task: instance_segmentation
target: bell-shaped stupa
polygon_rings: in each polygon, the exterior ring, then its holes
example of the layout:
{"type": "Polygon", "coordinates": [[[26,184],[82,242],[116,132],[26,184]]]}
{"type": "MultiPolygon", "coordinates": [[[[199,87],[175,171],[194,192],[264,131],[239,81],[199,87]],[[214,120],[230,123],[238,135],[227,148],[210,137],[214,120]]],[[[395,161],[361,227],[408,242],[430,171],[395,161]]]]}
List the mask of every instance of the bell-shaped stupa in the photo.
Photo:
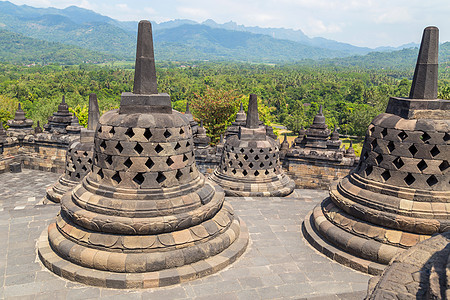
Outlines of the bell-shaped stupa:
{"type": "Polygon", "coordinates": [[[276,141],[266,135],[266,130],[265,126],[260,124],[257,107],[257,99],[256,95],[252,94],[249,101],[249,107],[245,126],[240,126],[238,135],[232,135],[227,138],[224,147],[223,153],[219,165],[210,178],[224,188],[226,194],[232,196],[285,196],[291,193],[295,187],[295,183],[283,171],[280,162],[280,154],[278,144],[276,141]]]}
{"type": "Polygon", "coordinates": [[[65,101],[65,96],[63,96],[61,102],[58,106],[58,110],[53,115],[48,118],[48,123],[44,125],[44,130],[48,132],[52,133],[67,134],[66,127],[71,125],[73,117],[72,113],[69,112],[69,107],[65,101]]]}
{"type": "Polygon", "coordinates": [[[410,94],[410,98],[391,98],[385,113],[378,115],[369,126],[364,143],[359,165],[345,178],[330,186],[330,197],[323,201],[304,222],[306,236],[316,248],[338,261],[363,271],[371,273],[380,273],[394,256],[399,253],[436,233],[450,230],[450,164],[450,101],[437,99],[438,51],[438,27],[427,27],[424,31],[410,94]]]}
{"type": "Polygon", "coordinates": [[[16,136],[23,137],[26,135],[33,134],[33,127],[32,129],[33,122],[31,119],[27,119],[25,116],[25,112],[21,109],[21,105],[19,102],[18,107],[18,108],[15,114],[15,118],[13,120],[9,120],[8,119],[7,124],[9,127],[7,131],[7,135],[10,136],[16,136]]]}
{"type": "Polygon", "coordinates": [[[142,20],[139,24],[134,87],[133,93],[122,93],[120,109],[107,112],[100,118],[95,137],[94,156],[92,170],[72,192],[64,195],[61,200],[61,211],[57,218],[42,235],[38,243],[39,255],[45,266],[57,274],[69,279],[92,285],[115,288],[144,288],[170,285],[198,278],[220,270],[234,261],[245,249],[248,242],[248,234],[244,225],[235,215],[232,208],[224,199],[223,190],[200,174],[195,163],[192,134],[188,120],[180,113],[172,109],[169,94],[158,94],[154,58],[151,23],[142,20]]]}
{"type": "Polygon", "coordinates": [[[53,185],[47,188],[44,203],[48,201],[59,203],[63,195],[67,192],[72,190],[88,173],[92,168],[94,145],[94,133],[97,127],[99,117],[98,104],[96,94],[90,94],[89,100],[88,123],[88,129],[80,128],[78,123],[75,124],[66,128],[68,132],[78,132],[80,134],[80,138],[71,143],[66,153],[65,170],[64,172],[53,185]]]}

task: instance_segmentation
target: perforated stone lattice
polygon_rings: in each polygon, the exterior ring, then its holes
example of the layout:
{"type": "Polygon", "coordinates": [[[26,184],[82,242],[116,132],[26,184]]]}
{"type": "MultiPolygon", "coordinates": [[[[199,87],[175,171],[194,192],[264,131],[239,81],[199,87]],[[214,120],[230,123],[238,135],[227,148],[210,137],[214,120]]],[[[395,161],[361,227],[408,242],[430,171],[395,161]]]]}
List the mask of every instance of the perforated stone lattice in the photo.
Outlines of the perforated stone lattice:
{"type": "Polygon", "coordinates": [[[87,175],[91,168],[93,162],[92,158],[93,154],[93,151],[82,150],[78,150],[75,148],[69,148],[66,155],[66,160],[65,177],[72,181],[78,182],[87,175]]]}
{"type": "Polygon", "coordinates": [[[125,188],[147,188],[170,187],[189,182],[198,177],[198,171],[196,167],[191,130],[189,126],[166,128],[138,128],[104,125],[98,127],[98,133],[95,140],[96,155],[94,159],[92,178],[101,184],[111,184],[116,187],[125,188]]]}
{"type": "Polygon", "coordinates": [[[402,130],[394,128],[388,128],[377,125],[371,124],[368,131],[361,155],[362,159],[357,169],[357,173],[362,176],[375,181],[405,187],[428,190],[439,190],[444,191],[449,189],[450,185],[448,173],[450,153],[449,136],[447,132],[416,130],[402,130]]]}
{"type": "Polygon", "coordinates": [[[227,144],[224,149],[224,154],[222,157],[221,168],[221,172],[230,175],[243,177],[247,177],[249,174],[258,177],[269,177],[281,174],[281,171],[278,148],[276,146],[256,149],[251,148],[235,147],[227,144]]]}

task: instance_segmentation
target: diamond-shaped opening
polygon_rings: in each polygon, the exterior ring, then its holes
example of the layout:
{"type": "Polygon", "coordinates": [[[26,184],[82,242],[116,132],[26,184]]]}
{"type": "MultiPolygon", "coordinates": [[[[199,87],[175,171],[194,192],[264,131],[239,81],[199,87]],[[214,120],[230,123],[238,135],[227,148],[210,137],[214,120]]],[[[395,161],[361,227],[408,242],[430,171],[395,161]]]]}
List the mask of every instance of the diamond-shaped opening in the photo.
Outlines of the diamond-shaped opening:
{"type": "Polygon", "coordinates": [[[189,172],[189,173],[193,173],[193,167],[191,165],[189,172]]]}
{"type": "Polygon", "coordinates": [[[254,164],[253,166],[253,163],[250,162],[249,167],[252,168],[253,168],[254,164]]]}
{"type": "Polygon", "coordinates": [[[428,167],[428,166],[424,160],[422,159],[417,165],[418,169],[421,171],[422,171],[428,167]]]}
{"type": "Polygon", "coordinates": [[[182,146],[177,142],[174,148],[176,150],[177,150],[182,146]]]}
{"type": "Polygon", "coordinates": [[[228,161],[230,162],[228,163],[231,168],[232,166],[232,161],[228,161]]]}
{"type": "Polygon", "coordinates": [[[274,173],[277,171],[275,167],[273,170],[274,173]]]}
{"type": "Polygon", "coordinates": [[[87,167],[83,165],[82,169],[85,173],[87,171],[87,167]]]}
{"type": "Polygon", "coordinates": [[[259,152],[262,153],[265,151],[262,149],[261,148],[259,152]]]}
{"type": "Polygon", "coordinates": [[[443,172],[447,169],[450,167],[448,166],[450,166],[448,161],[444,160],[439,166],[440,171],[443,172]]]}
{"type": "Polygon", "coordinates": [[[450,140],[450,134],[446,132],[443,138],[444,141],[447,142],[450,140]]]}
{"type": "Polygon", "coordinates": [[[180,128],[179,134],[181,135],[185,133],[184,132],[183,128],[180,128]]]}
{"type": "Polygon", "coordinates": [[[120,184],[120,183],[122,180],[120,176],[119,172],[116,172],[111,178],[113,181],[113,183],[120,184]]]}
{"type": "Polygon", "coordinates": [[[175,176],[177,180],[180,180],[181,176],[182,178],[183,172],[181,170],[177,170],[177,172],[175,176]]]}
{"type": "Polygon", "coordinates": [[[152,134],[149,128],[146,128],[143,135],[144,135],[144,136],[148,141],[152,136],[152,134]]]}
{"type": "Polygon", "coordinates": [[[107,155],[107,158],[106,156],[105,160],[109,165],[112,165],[113,162],[112,157],[111,155],[107,155]]]}
{"type": "Polygon", "coordinates": [[[378,144],[377,145],[377,140],[375,139],[371,142],[372,150],[374,150],[376,148],[378,144]]]}
{"type": "Polygon", "coordinates": [[[264,163],[262,161],[259,166],[261,167],[259,168],[263,168],[264,167],[264,163]]]}
{"type": "Polygon", "coordinates": [[[99,126],[98,132],[101,133],[102,131],[102,126],[99,126]]]}
{"type": "Polygon", "coordinates": [[[169,166],[171,166],[174,162],[171,158],[170,156],[166,161],[166,164],[169,166]]]}
{"type": "Polygon", "coordinates": [[[254,151],[252,148],[248,151],[251,153],[255,152],[254,151]]]}
{"type": "Polygon", "coordinates": [[[433,186],[438,183],[438,180],[435,175],[431,175],[426,181],[427,183],[430,187],[433,186]]]}
{"type": "Polygon", "coordinates": [[[408,149],[410,153],[414,156],[418,151],[418,149],[413,145],[411,145],[408,149]]]}
{"type": "Polygon", "coordinates": [[[402,131],[398,134],[398,136],[402,142],[403,141],[409,136],[405,133],[407,132],[402,131]]]}
{"type": "Polygon", "coordinates": [[[269,159],[269,156],[267,155],[265,155],[265,160],[269,159]]]}
{"type": "Polygon", "coordinates": [[[148,169],[151,169],[154,165],[154,163],[149,157],[145,164],[148,169]]]}
{"type": "Polygon", "coordinates": [[[125,133],[125,135],[126,135],[130,138],[132,138],[135,134],[133,130],[133,128],[128,128],[125,133]]]}
{"type": "Polygon", "coordinates": [[[233,169],[232,172],[234,174],[236,174],[237,170],[236,172],[236,169],[233,169]]]}
{"type": "Polygon", "coordinates": [[[72,172],[70,171],[69,170],[68,174],[71,178],[72,175],[72,172]]]}
{"type": "Polygon", "coordinates": [[[260,174],[258,170],[257,169],[254,173],[255,176],[258,176],[260,174]]]}
{"type": "Polygon", "coordinates": [[[264,175],[266,175],[270,174],[269,173],[268,169],[267,171],[266,169],[264,173],[266,174],[264,175]]]}
{"type": "Polygon", "coordinates": [[[366,160],[368,157],[368,152],[364,152],[363,156],[363,160],[366,160]]]}
{"type": "Polygon", "coordinates": [[[139,143],[137,143],[134,148],[135,151],[139,154],[141,154],[144,149],[143,148],[139,143]]]}
{"type": "Polygon", "coordinates": [[[272,153],[274,154],[271,156],[275,158],[276,157],[276,153],[272,153]]]}
{"type": "Polygon", "coordinates": [[[234,151],[234,147],[232,145],[231,149],[232,153],[234,151]]]}
{"type": "Polygon", "coordinates": [[[245,150],[242,148],[240,150],[241,153],[244,153],[245,150]]]}
{"type": "Polygon", "coordinates": [[[414,176],[410,173],[408,173],[408,175],[404,178],[404,182],[409,186],[415,182],[415,180],[414,176]]]}
{"type": "Polygon", "coordinates": [[[389,171],[387,170],[385,170],[381,175],[381,176],[385,182],[390,178],[391,178],[391,175],[389,171]]]}
{"type": "Polygon", "coordinates": [[[273,165],[273,162],[271,161],[270,160],[268,165],[269,167],[273,165]]]}
{"type": "Polygon", "coordinates": [[[424,132],[421,136],[420,138],[424,143],[428,141],[430,138],[431,140],[431,136],[426,132],[424,132]]]}
{"type": "Polygon", "coordinates": [[[165,138],[169,138],[172,134],[171,133],[167,128],[163,134],[165,138]]]}
{"type": "Polygon", "coordinates": [[[138,174],[134,176],[133,180],[138,186],[142,185],[143,181],[144,183],[145,177],[144,178],[143,173],[138,173],[138,174]]]}
{"type": "Polygon", "coordinates": [[[259,160],[259,156],[257,155],[255,155],[254,159],[257,160],[259,160]]]}
{"type": "Polygon", "coordinates": [[[119,153],[122,153],[123,149],[123,147],[120,142],[118,142],[115,147],[115,149],[117,149],[119,153]]]}
{"type": "Polygon", "coordinates": [[[395,151],[395,146],[394,142],[390,141],[387,146],[388,149],[391,154],[394,149],[395,151]]]}
{"type": "Polygon", "coordinates": [[[129,158],[128,157],[124,163],[124,165],[128,168],[130,168],[133,164],[132,160],[129,158]]]}
{"type": "Polygon", "coordinates": [[[186,147],[189,147],[191,145],[189,141],[186,142],[186,147]]]}
{"type": "Polygon", "coordinates": [[[80,165],[81,163],[82,162],[80,158],[78,158],[77,161],[80,165]]]}
{"type": "Polygon", "coordinates": [[[115,134],[115,130],[114,127],[112,127],[109,132],[112,136],[113,135],[115,134]]]}
{"type": "Polygon", "coordinates": [[[433,157],[437,156],[440,152],[440,150],[436,147],[438,146],[434,146],[431,150],[430,152],[433,157]]]}
{"type": "Polygon", "coordinates": [[[245,154],[243,158],[245,159],[243,160],[248,160],[248,156],[245,154]]]}
{"type": "Polygon", "coordinates": [[[243,163],[241,162],[239,162],[238,165],[242,168],[243,167],[243,163]]]}
{"type": "Polygon", "coordinates": [[[159,153],[164,150],[163,148],[159,143],[155,148],[156,153],[159,153]]]}
{"type": "Polygon", "coordinates": [[[383,161],[383,157],[380,153],[376,158],[376,160],[379,166],[379,164],[383,161]]]}
{"type": "Polygon", "coordinates": [[[103,140],[100,145],[100,147],[104,150],[105,150],[107,146],[105,141],[103,140]]]}
{"type": "Polygon", "coordinates": [[[88,154],[85,150],[83,153],[83,156],[87,157],[88,155],[88,154]]]}
{"type": "Polygon", "coordinates": [[[375,128],[373,125],[369,130],[369,136],[371,136],[375,130],[375,128]]]}
{"type": "Polygon", "coordinates": [[[188,160],[188,158],[185,153],[183,156],[183,162],[188,160]]]}
{"type": "Polygon", "coordinates": [[[226,167],[224,167],[223,170],[225,172],[227,172],[228,168],[226,167]]]}
{"type": "Polygon", "coordinates": [[[81,178],[79,177],[81,177],[79,173],[76,173],[75,177],[79,179],[81,178]]]}
{"type": "Polygon", "coordinates": [[[273,151],[272,148],[269,148],[269,152],[272,152],[273,151]]]}
{"type": "Polygon", "coordinates": [[[249,173],[245,170],[242,171],[244,172],[242,172],[244,176],[247,176],[248,174],[249,173]]]}
{"type": "Polygon", "coordinates": [[[227,153],[226,155],[229,160],[230,158],[230,153],[227,153]]]}
{"type": "Polygon", "coordinates": [[[372,172],[373,171],[373,167],[370,165],[368,165],[365,170],[366,176],[369,176],[372,172]]]}
{"type": "Polygon", "coordinates": [[[400,169],[404,164],[403,160],[399,157],[395,158],[397,159],[394,159],[393,163],[397,169],[400,169]]]}
{"type": "Polygon", "coordinates": [[[156,179],[158,183],[161,183],[165,181],[166,179],[165,174],[164,176],[163,172],[158,172],[158,175],[156,179]]]}
{"type": "Polygon", "coordinates": [[[236,154],[234,155],[235,159],[239,159],[237,158],[239,157],[238,154],[236,154]]]}
{"type": "Polygon", "coordinates": [[[384,128],[381,133],[381,135],[384,139],[385,136],[387,136],[388,132],[387,128],[384,128]]]}

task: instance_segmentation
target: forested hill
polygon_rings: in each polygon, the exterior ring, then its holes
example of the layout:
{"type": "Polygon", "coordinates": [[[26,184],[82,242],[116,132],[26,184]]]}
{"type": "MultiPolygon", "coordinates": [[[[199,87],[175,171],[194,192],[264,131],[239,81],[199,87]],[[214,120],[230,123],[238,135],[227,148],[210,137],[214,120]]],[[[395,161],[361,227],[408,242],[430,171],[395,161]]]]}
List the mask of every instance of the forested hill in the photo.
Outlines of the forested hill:
{"type": "Polygon", "coordinates": [[[0,61],[7,62],[11,62],[25,64],[39,63],[46,64],[52,63],[67,64],[94,63],[99,63],[107,61],[116,60],[117,58],[111,55],[92,51],[78,47],[53,42],[49,42],[26,37],[20,34],[0,29],[0,61]]]}

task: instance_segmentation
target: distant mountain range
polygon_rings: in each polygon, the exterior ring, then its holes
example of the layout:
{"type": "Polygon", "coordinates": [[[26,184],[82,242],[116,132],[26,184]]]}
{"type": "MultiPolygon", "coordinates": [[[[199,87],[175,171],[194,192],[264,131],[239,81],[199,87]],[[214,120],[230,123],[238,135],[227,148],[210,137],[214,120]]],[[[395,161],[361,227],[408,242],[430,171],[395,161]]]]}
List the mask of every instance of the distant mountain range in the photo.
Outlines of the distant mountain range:
{"type": "MultiPolygon", "coordinates": [[[[365,48],[322,38],[309,38],[300,30],[277,28],[248,27],[231,22],[220,24],[208,19],[201,24],[190,20],[175,20],[161,23],[153,22],[156,57],[160,60],[225,60],[273,63],[291,62],[307,59],[328,59],[367,54],[374,51],[390,51],[418,46],[414,44],[409,44],[399,48],[383,47],[376,49],[365,48]]],[[[4,44],[23,35],[24,41],[20,52],[27,52],[26,47],[32,47],[27,51],[34,52],[56,51],[58,47],[68,50],[64,45],[74,45],[73,49],[83,61],[99,61],[98,54],[105,53],[105,59],[134,60],[137,22],[121,22],[89,10],[73,6],[64,9],[48,8],[37,8],[25,5],[18,6],[8,1],[0,1],[0,28],[2,32],[0,39],[0,60],[12,61],[10,56],[3,55],[1,51],[11,48],[4,44]],[[26,36],[35,40],[25,39],[26,36]],[[82,55],[80,50],[86,50],[82,55]]],[[[37,55],[35,60],[41,60],[42,56],[37,55]]]]}

